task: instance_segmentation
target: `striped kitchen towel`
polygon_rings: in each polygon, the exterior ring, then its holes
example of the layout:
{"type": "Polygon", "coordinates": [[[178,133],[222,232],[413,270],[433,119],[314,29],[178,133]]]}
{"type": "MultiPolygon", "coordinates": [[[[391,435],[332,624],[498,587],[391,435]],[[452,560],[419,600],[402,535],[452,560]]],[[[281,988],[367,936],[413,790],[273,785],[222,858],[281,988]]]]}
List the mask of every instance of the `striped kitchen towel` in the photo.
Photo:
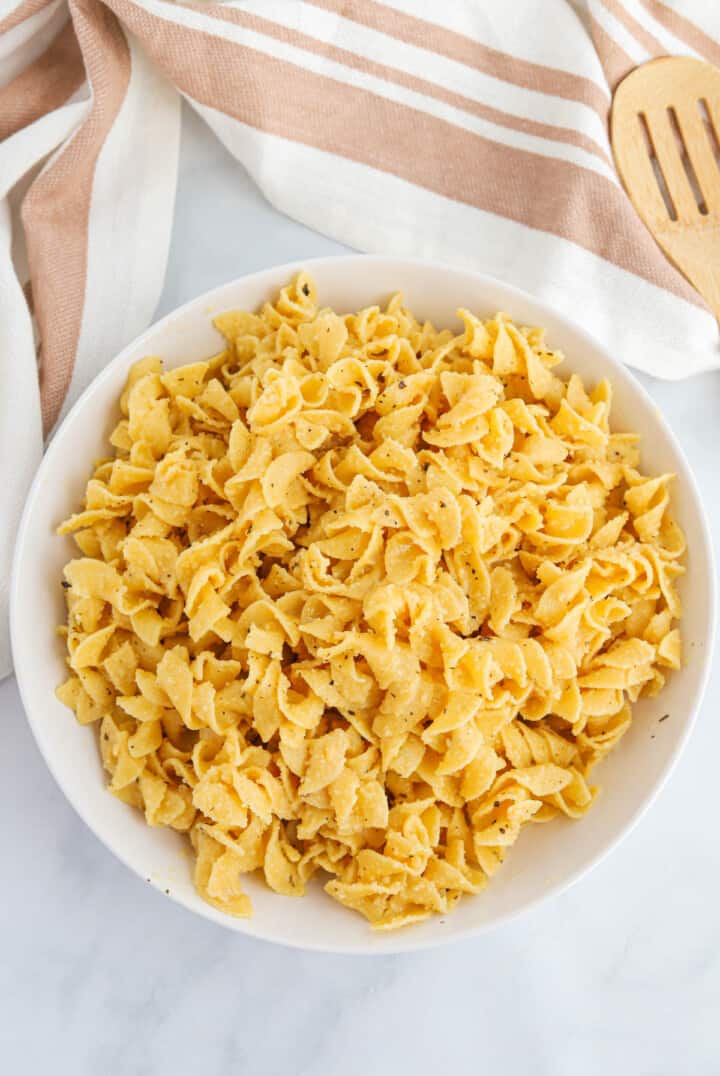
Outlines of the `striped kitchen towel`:
{"type": "Polygon", "coordinates": [[[201,115],[274,205],[296,219],[360,250],[429,257],[479,269],[533,292],[582,322],[623,360],[660,377],[676,378],[720,366],[717,323],[703,302],[655,246],[616,179],[606,122],[613,86],[637,64],[666,53],[696,55],[720,64],[720,3],[716,0],[330,0],[244,0],[227,4],[129,0],[0,0],[0,458],[14,462],[4,470],[0,559],[0,672],[10,669],[4,607],[12,537],[28,483],[42,451],[43,436],[98,369],[151,320],[162,286],[171,232],[177,169],[181,95],[201,115]]]}

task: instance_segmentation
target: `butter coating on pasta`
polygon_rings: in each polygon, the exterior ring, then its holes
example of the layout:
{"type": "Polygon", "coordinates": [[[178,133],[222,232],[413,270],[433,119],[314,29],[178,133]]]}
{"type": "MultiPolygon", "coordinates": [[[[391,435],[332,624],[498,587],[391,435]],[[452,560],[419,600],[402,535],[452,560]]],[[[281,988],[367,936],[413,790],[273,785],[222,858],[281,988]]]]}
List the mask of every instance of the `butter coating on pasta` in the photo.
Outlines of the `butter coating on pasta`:
{"type": "Polygon", "coordinates": [[[591,770],[622,738],[639,695],[656,693],[681,660],[676,579],[683,572],[684,537],[668,512],[670,475],[641,474],[636,435],[611,431],[611,386],[603,380],[589,392],[575,374],[564,380],[553,371],[563,357],[546,346],[542,329],[518,327],[504,313],[485,321],[462,309],[460,335],[417,321],[398,297],[345,317],[318,305],[314,281],[302,273],[257,313],[227,312],[214,320],[227,347],[209,360],[164,372],[160,358],[144,358],[130,370],[109,457],[96,465],[81,510],[58,529],[74,535],[80,554],[65,567],[69,677],[56,693],[83,724],[96,724],[110,790],[156,824],[188,833],[195,855],[195,886],[206,901],[232,916],[252,914],[241,876],[257,870],[280,895],[299,896],[317,872],[329,895],[385,931],[446,911],[463,896],[481,891],[526,823],[583,815],[594,801],[591,770]]]}

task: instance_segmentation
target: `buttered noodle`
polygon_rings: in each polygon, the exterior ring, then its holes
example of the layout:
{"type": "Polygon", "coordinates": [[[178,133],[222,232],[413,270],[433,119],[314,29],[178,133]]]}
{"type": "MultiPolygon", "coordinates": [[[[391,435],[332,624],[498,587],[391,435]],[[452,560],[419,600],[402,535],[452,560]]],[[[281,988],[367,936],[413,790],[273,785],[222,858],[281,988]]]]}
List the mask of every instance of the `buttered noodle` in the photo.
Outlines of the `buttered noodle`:
{"type": "Polygon", "coordinates": [[[685,540],[668,513],[668,475],[648,478],[638,471],[637,436],[610,430],[611,388],[604,380],[588,393],[577,376],[561,379],[552,371],[562,357],[546,347],[542,330],[517,327],[504,313],[484,322],[463,309],[460,335],[418,322],[395,296],[387,306],[344,316],[318,306],[313,280],[303,273],[258,313],[225,313],[215,320],[227,347],[214,358],[165,372],[158,358],[135,364],[121,400],[122,417],[112,435],[113,456],[97,464],[81,510],[59,529],[74,533],[81,555],[66,566],[68,678],[57,693],[83,723],[97,723],[111,792],[143,811],[148,822],[188,832],[196,855],[195,882],[203,898],[230,915],[251,914],[241,875],[257,870],[279,894],[301,895],[310,876],[321,871],[327,893],[384,930],[448,910],[463,895],[481,890],[526,822],[581,816],[593,802],[589,771],[624,735],[637,697],[658,691],[680,660],[678,577],[685,540]]]}

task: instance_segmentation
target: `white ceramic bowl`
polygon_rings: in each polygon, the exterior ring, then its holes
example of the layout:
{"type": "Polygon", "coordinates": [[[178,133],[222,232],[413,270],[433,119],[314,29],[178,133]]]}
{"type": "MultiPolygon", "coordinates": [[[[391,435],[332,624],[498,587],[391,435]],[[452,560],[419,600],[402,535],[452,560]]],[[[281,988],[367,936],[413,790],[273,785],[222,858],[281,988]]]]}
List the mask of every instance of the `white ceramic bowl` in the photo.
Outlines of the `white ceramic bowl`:
{"type": "Polygon", "coordinates": [[[714,617],[714,577],[709,533],[695,484],[680,448],[652,401],[625,368],[577,326],[520,291],[480,275],[425,263],[374,257],[350,256],[282,266],[248,276],[199,297],[152,327],[111,362],[81,396],[53,438],[29,494],[17,541],[11,597],[12,640],[16,672],[24,705],[40,751],[68,799],[99,839],[137,874],[190,909],[235,931],[305,949],[376,954],[433,946],[495,926],[568,886],[606,855],[632,827],[663,785],[689,734],[708,675],[714,617]],[[457,325],[455,310],[462,305],[487,316],[501,309],[523,323],[546,325],[550,343],[568,356],[561,372],[575,371],[591,383],[607,376],[614,384],[613,427],[642,433],[645,465],[651,472],[675,472],[674,511],[689,540],[689,570],[682,586],[686,664],[658,697],[636,705],[633,726],[616,751],[597,771],[604,791],[591,811],[580,823],[563,820],[525,830],[485,893],[464,899],[452,913],[391,934],[373,934],[363,919],[332,901],[316,884],[302,900],[275,895],[253,878],[246,879],[256,912],[252,920],[231,919],[205,904],[194,891],[187,842],[171,830],[150,829],[139,814],[107,793],[93,730],[79,726],[53,695],[64,676],[63,644],[53,631],[64,616],[60,569],[76,551],[71,539],[55,537],[56,525],[78,507],[94,459],[107,454],[107,436],[117,420],[117,402],[131,363],[149,353],[162,356],[170,368],[215,353],[222,343],[209,318],[225,308],[252,308],[274,295],[303,264],[316,277],[321,302],[344,312],[383,300],[399,288],[413,312],[443,327],[457,325]]]}

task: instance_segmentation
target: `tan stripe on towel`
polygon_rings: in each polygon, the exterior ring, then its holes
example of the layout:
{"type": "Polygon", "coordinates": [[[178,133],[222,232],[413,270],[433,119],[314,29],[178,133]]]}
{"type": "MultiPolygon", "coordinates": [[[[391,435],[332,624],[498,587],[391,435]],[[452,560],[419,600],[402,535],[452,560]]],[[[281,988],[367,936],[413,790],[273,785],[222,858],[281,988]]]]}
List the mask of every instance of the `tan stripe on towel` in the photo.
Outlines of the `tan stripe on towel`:
{"type": "Polygon", "coordinates": [[[203,14],[253,30],[365,73],[428,96],[492,123],[551,141],[573,145],[599,158],[612,167],[610,155],[596,142],[582,132],[566,127],[543,123],[500,110],[447,89],[443,86],[375,61],[240,9],[220,5],[194,3],[185,5],[203,14]]]}
{"type": "Polygon", "coordinates": [[[570,240],[694,304],[706,308],[697,294],[661,255],[620,187],[596,172],[568,162],[502,145],[412,108],[219,37],[156,17],[133,0],[106,0],[140,39],[147,52],[182,90],[198,101],[260,130],[370,166],[444,196],[570,240]]]}
{"type": "Polygon", "coordinates": [[[87,264],[88,219],[95,165],[102,146],[123,102],[130,76],[130,57],[124,34],[113,14],[97,0],[71,0],[71,11],[93,92],[93,105],[85,121],[51,165],[33,184],[24,201],[22,210],[41,346],[40,390],[44,430],[49,431],[56,421],[71,380],[82,318],[87,264]]]}
{"type": "Polygon", "coordinates": [[[605,120],[609,107],[609,96],[591,80],[566,71],[518,58],[435,23],[429,22],[372,0],[305,0],[316,6],[425,50],[434,52],[495,77],[525,88],[583,103],[591,107],[605,120]]]}
{"type": "Polygon", "coordinates": [[[628,12],[622,0],[601,0],[603,5],[649,54],[653,58],[666,55],[667,50],[660,41],[628,12]]]}
{"type": "Polygon", "coordinates": [[[0,21],[0,35],[4,34],[37,13],[52,2],[52,0],[21,0],[17,7],[0,21]]]}
{"type": "Polygon", "coordinates": [[[68,21],[44,52],[21,73],[7,85],[0,88],[0,141],[64,104],[84,81],[85,77],[82,57],[72,23],[68,21]]]}
{"type": "Polygon", "coordinates": [[[705,33],[693,22],[660,0],[639,0],[643,7],[662,25],[701,56],[720,67],[720,43],[705,33]]]}
{"type": "Polygon", "coordinates": [[[592,37],[610,88],[614,90],[622,79],[636,67],[635,62],[607,32],[601,24],[593,17],[589,15],[588,19],[592,37]]]}

